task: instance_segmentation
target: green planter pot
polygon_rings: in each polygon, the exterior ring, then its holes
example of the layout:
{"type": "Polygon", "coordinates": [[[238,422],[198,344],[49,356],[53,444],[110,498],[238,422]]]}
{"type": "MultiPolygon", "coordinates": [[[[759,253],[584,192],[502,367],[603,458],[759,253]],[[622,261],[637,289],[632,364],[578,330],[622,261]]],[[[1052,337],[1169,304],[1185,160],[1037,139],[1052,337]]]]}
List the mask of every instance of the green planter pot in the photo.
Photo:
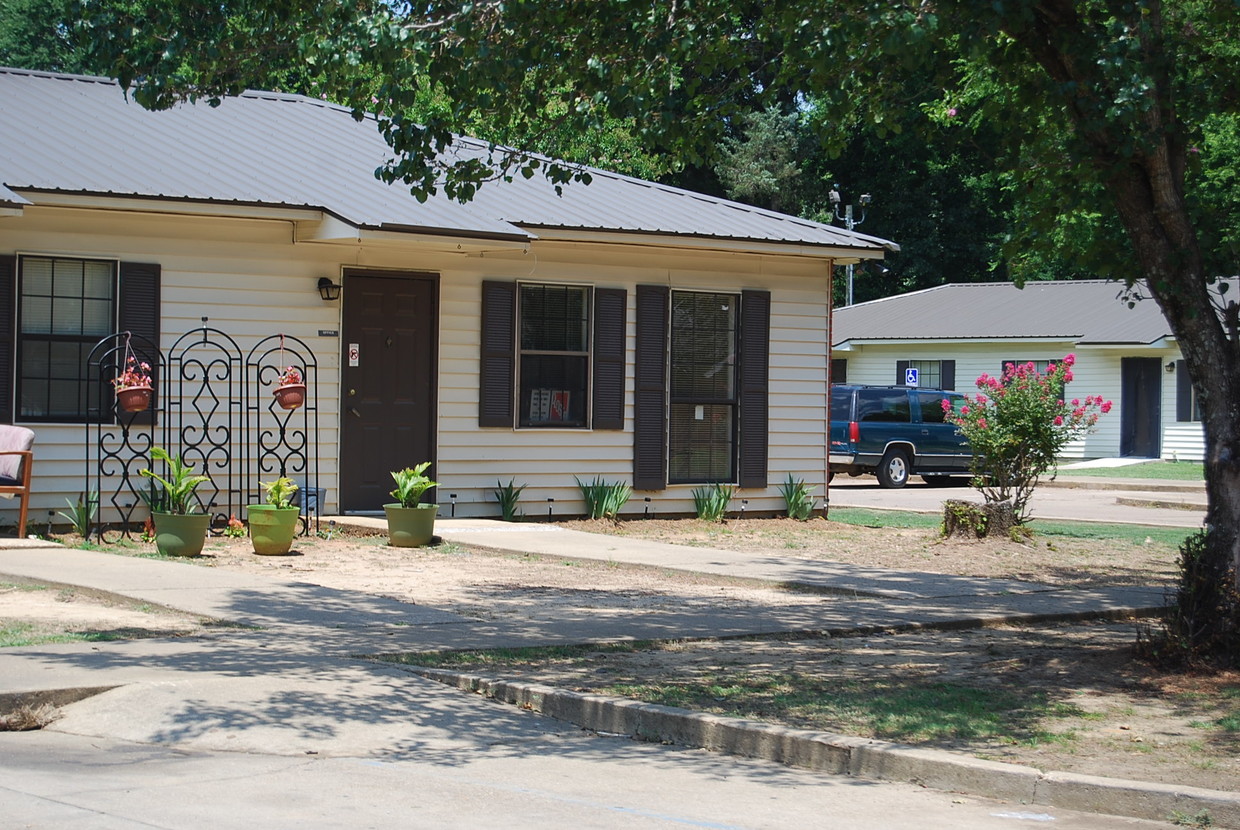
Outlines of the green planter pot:
{"type": "Polygon", "coordinates": [[[154,513],[152,517],[155,525],[157,550],[163,555],[174,556],[198,556],[204,547],[206,535],[211,523],[211,515],[206,513],[182,514],[154,513]]]}
{"type": "Polygon", "coordinates": [[[260,555],[285,555],[289,553],[297,529],[300,512],[296,506],[279,508],[269,504],[253,504],[248,506],[248,515],[250,531],[254,552],[260,555]]]}
{"type": "Polygon", "coordinates": [[[411,508],[402,507],[398,504],[389,504],[383,506],[387,517],[390,545],[401,547],[416,547],[428,544],[433,537],[434,523],[438,508],[438,504],[421,504],[411,508]]]}

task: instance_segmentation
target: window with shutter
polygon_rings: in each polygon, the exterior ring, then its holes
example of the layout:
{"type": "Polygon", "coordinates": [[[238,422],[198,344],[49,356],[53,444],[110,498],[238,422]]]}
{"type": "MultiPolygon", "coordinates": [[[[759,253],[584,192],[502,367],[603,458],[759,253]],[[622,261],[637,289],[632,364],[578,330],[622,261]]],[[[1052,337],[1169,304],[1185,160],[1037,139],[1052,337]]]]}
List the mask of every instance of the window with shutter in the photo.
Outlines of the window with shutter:
{"type": "MultiPolygon", "coordinates": [[[[161,265],[53,255],[0,256],[0,405],[0,422],[83,423],[102,402],[110,387],[99,378],[88,377],[87,357],[99,340],[119,330],[131,331],[137,340],[159,344],[161,265]]],[[[152,423],[154,411],[134,414],[133,423],[152,423]]]]}
{"type": "Polygon", "coordinates": [[[479,425],[484,427],[563,428],[591,426],[596,429],[622,429],[624,425],[625,338],[626,290],[576,285],[487,281],[483,283],[480,368],[479,425]]]}

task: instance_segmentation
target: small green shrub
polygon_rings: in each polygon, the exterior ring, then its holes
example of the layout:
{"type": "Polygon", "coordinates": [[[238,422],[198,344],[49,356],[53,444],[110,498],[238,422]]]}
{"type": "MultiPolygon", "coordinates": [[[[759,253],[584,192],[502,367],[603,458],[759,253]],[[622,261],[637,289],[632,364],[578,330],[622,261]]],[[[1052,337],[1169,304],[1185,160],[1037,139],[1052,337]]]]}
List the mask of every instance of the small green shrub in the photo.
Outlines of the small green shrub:
{"type": "Polygon", "coordinates": [[[391,472],[391,476],[396,483],[396,488],[389,494],[396,499],[400,506],[408,508],[415,507],[420,503],[423,493],[430,488],[437,487],[438,483],[432,480],[424,474],[431,465],[430,461],[419,464],[415,467],[391,472]]]}
{"type": "Polygon", "coordinates": [[[631,486],[622,481],[608,482],[597,476],[591,484],[583,482],[575,476],[576,481],[584,499],[589,517],[593,519],[606,518],[616,520],[620,511],[631,497],[631,486]]]}
{"type": "Polygon", "coordinates": [[[292,498],[299,488],[292,480],[286,477],[280,477],[273,481],[259,484],[266,490],[266,503],[277,508],[288,508],[292,498]]]}
{"type": "Polygon", "coordinates": [[[503,521],[510,522],[518,521],[525,514],[518,512],[518,504],[521,493],[528,485],[515,486],[515,480],[511,478],[507,485],[503,485],[497,479],[497,489],[493,492],[501,508],[501,517],[503,521]]]}
{"type": "Polygon", "coordinates": [[[696,488],[692,492],[697,516],[700,520],[715,522],[722,522],[736,490],[735,486],[716,483],[712,485],[696,488]]]}
{"type": "Polygon", "coordinates": [[[811,516],[815,505],[814,488],[806,484],[804,480],[795,480],[790,472],[780,489],[784,499],[789,517],[801,521],[807,521],[811,516]]]}
{"type": "Polygon", "coordinates": [[[70,508],[69,512],[61,511],[59,515],[69,520],[75,532],[84,538],[88,536],[91,530],[99,501],[98,492],[93,491],[88,494],[80,494],[76,503],[66,498],[66,502],[70,508]]]}
{"type": "Polygon", "coordinates": [[[160,498],[156,498],[153,490],[151,498],[146,499],[153,512],[166,512],[172,514],[183,515],[195,512],[198,506],[194,501],[194,494],[199,485],[210,481],[209,477],[204,475],[190,475],[193,464],[183,461],[181,457],[170,455],[164,448],[152,447],[151,456],[153,460],[164,462],[168,469],[168,478],[164,478],[147,469],[141,470],[140,474],[151,479],[161,487],[163,491],[160,498]],[[164,510],[156,510],[157,503],[164,510]]]}

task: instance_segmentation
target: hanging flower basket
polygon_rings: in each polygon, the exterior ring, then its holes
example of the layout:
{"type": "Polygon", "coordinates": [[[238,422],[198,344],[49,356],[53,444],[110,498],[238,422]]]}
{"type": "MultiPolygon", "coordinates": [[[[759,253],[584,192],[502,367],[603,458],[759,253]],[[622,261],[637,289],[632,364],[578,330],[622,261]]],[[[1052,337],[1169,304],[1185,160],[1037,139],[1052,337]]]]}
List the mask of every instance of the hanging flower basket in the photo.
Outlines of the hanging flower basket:
{"type": "Polygon", "coordinates": [[[150,406],[153,390],[151,386],[132,386],[121,389],[117,389],[116,394],[118,405],[123,412],[134,413],[147,410],[150,406]]]}
{"type": "Polygon", "coordinates": [[[129,333],[126,331],[126,362],[123,371],[112,382],[119,407],[123,412],[133,413],[147,410],[150,406],[153,390],[153,382],[150,373],[151,368],[148,363],[138,361],[129,345],[129,333]]]}
{"type": "Polygon", "coordinates": [[[301,371],[294,366],[287,366],[276,380],[276,386],[273,391],[277,403],[282,409],[293,410],[303,405],[306,398],[306,388],[301,371]]]}
{"type": "Polygon", "coordinates": [[[302,383],[280,385],[273,390],[276,402],[282,409],[289,410],[297,409],[305,403],[306,386],[302,383]]]}

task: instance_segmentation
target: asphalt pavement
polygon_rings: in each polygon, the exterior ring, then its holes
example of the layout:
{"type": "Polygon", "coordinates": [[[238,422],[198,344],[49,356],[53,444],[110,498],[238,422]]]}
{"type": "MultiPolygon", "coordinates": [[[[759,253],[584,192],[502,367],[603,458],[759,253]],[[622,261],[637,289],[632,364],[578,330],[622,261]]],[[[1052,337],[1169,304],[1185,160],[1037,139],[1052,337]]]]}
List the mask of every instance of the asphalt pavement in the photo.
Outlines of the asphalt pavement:
{"type": "MultiPolygon", "coordinates": [[[[522,701],[517,707],[359,657],[380,652],[651,637],[718,636],[779,631],[829,631],[1125,613],[1158,606],[1162,592],[1152,589],[1057,589],[1031,584],[808,564],[800,560],[615,539],[542,526],[513,526],[487,520],[440,520],[441,537],[480,547],[673,567],[735,578],[810,584],[824,595],[804,606],[579,617],[532,625],[474,620],[443,610],[262,576],[10,540],[0,551],[0,574],[73,585],[207,615],[235,624],[199,637],[107,643],[46,645],[0,651],[0,704],[81,697],[44,731],[0,734],[0,821],[4,828],[463,827],[498,821],[509,827],[927,827],[992,828],[1051,823],[1061,829],[1166,826],[1139,818],[1115,818],[1107,812],[1160,820],[1207,805],[1217,826],[1240,826],[1240,798],[1180,788],[1052,774],[854,739],[703,721],[691,713],[594,699],[574,701],[558,690],[509,689],[494,696],[522,701]],[[647,730],[665,727],[680,735],[701,727],[717,737],[694,746],[667,742],[647,730]],[[648,741],[633,741],[621,723],[636,710],[648,741]],[[537,714],[551,704],[575,707],[575,722],[537,714]],[[827,759],[818,771],[788,767],[803,756],[827,759]]],[[[459,677],[448,682],[490,693],[490,687],[459,677]]]]}

